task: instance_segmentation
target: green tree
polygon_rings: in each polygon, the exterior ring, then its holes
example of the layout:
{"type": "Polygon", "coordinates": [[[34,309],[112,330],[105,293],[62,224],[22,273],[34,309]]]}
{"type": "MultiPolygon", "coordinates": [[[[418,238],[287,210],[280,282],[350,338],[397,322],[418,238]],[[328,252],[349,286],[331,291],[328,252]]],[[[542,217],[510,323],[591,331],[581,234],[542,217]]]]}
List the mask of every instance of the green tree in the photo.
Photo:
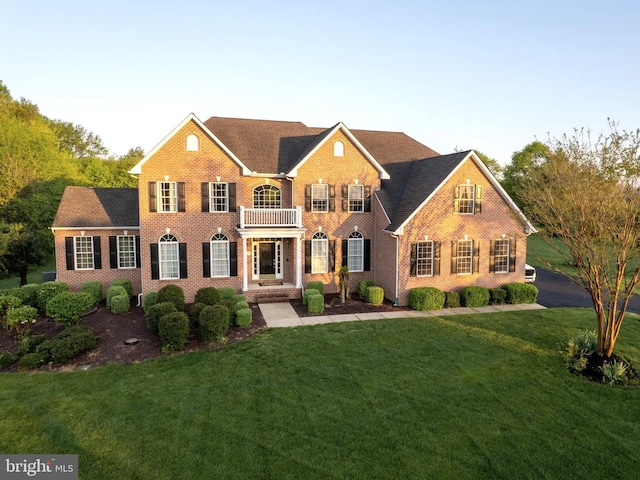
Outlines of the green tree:
{"type": "Polygon", "coordinates": [[[615,124],[611,123],[611,132],[592,141],[589,131],[577,130],[572,135],[549,141],[546,160],[522,178],[521,196],[527,216],[544,227],[540,234],[549,241],[553,237],[561,240],[567,250],[559,248],[555,242],[547,242],[569,263],[574,265],[578,276],[573,280],[589,292],[597,317],[598,354],[611,357],[623,322],[629,301],[640,278],[640,130],[619,132],[615,124]]]}
{"type": "Polygon", "coordinates": [[[501,183],[504,189],[519,206],[523,207],[523,200],[520,194],[527,176],[535,169],[548,162],[551,154],[550,146],[539,141],[535,141],[525,146],[522,150],[513,153],[511,161],[504,169],[501,183]]]}
{"type": "Polygon", "coordinates": [[[104,146],[100,137],[92,132],[87,131],[85,127],[68,122],[57,120],[49,120],[49,124],[57,136],[59,149],[78,159],[90,157],[105,157],[108,153],[108,149],[104,146]]]}
{"type": "Polygon", "coordinates": [[[27,284],[27,274],[31,268],[42,264],[46,258],[45,250],[42,246],[42,233],[29,231],[19,224],[5,225],[0,227],[0,235],[5,239],[0,244],[4,244],[4,250],[0,258],[0,268],[3,272],[20,276],[20,286],[27,284]]]}
{"type": "Polygon", "coordinates": [[[483,163],[496,178],[499,179],[502,177],[502,172],[503,170],[498,161],[492,158],[477,150],[474,150],[477,155],[483,163]]]}

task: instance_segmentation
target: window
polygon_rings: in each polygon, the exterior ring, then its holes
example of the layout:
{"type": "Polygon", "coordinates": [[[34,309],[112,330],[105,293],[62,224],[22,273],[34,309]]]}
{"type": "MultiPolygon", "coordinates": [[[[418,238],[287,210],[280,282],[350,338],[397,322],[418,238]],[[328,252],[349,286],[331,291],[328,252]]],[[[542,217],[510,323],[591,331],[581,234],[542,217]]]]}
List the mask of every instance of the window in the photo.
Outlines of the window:
{"type": "Polygon", "coordinates": [[[316,232],[313,236],[311,250],[311,273],[328,273],[328,255],[329,251],[328,244],[328,239],[327,235],[321,232],[316,232]]]}
{"type": "Polygon", "coordinates": [[[482,187],[477,185],[467,184],[462,184],[455,187],[454,213],[465,214],[481,213],[482,199],[482,187]]]}
{"type": "Polygon", "coordinates": [[[280,189],[272,185],[260,185],[253,190],[253,208],[281,208],[281,194],[280,189]]]}
{"type": "Polygon", "coordinates": [[[337,157],[343,157],[344,155],[344,145],[341,141],[336,141],[334,144],[334,156],[337,157]]]}
{"type": "Polygon", "coordinates": [[[158,182],[159,194],[159,201],[158,210],[161,212],[177,212],[177,186],[176,182],[158,182]]]}
{"type": "Polygon", "coordinates": [[[364,185],[348,185],[348,212],[364,212],[364,185]]]}
{"type": "Polygon", "coordinates": [[[179,263],[179,247],[177,239],[172,235],[167,234],[160,238],[159,245],[159,267],[160,279],[176,279],[180,278],[179,263]]]}
{"type": "Polygon", "coordinates": [[[324,212],[328,211],[328,184],[313,184],[311,190],[311,211],[316,212],[324,212]]]}
{"type": "Polygon", "coordinates": [[[187,136],[186,143],[186,150],[189,151],[198,151],[199,149],[199,140],[198,138],[195,134],[191,134],[187,136]]]}
{"type": "Polygon", "coordinates": [[[348,238],[347,246],[348,250],[347,255],[347,265],[350,272],[360,272],[364,270],[364,265],[363,261],[364,257],[364,240],[362,235],[358,232],[352,232],[348,238]]]}
{"type": "Polygon", "coordinates": [[[93,236],[81,236],[79,237],[74,237],[74,245],[75,267],[76,270],[89,270],[94,269],[93,236]]]}
{"type": "Polygon", "coordinates": [[[229,277],[229,242],[227,236],[223,234],[216,234],[211,239],[211,277],[229,277]]]}
{"type": "Polygon", "coordinates": [[[228,191],[228,183],[213,182],[208,185],[210,185],[210,196],[209,194],[210,203],[209,212],[229,212],[228,191]]]}
{"type": "Polygon", "coordinates": [[[473,240],[459,240],[457,246],[457,250],[456,273],[460,275],[463,274],[469,274],[473,273],[473,240]]]}
{"type": "Polygon", "coordinates": [[[420,277],[425,276],[432,276],[434,273],[434,254],[433,241],[425,241],[421,242],[418,242],[416,246],[416,275],[420,277]]]}
{"type": "Polygon", "coordinates": [[[136,268],[136,261],[135,238],[136,237],[127,235],[128,236],[117,236],[117,248],[118,268],[124,269],[131,268],[136,268]]]}
{"type": "Polygon", "coordinates": [[[505,273],[509,272],[510,244],[510,239],[501,239],[495,241],[493,246],[494,260],[494,273],[505,273]]]}

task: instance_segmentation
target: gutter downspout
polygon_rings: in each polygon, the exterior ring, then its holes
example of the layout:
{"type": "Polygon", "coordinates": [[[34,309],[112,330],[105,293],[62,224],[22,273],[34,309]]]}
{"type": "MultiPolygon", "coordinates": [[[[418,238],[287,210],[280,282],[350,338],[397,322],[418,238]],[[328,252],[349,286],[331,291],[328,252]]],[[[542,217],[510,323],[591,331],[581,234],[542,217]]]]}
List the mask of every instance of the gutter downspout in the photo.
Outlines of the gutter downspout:
{"type": "Polygon", "coordinates": [[[398,265],[399,253],[398,242],[399,238],[397,234],[390,233],[391,236],[396,239],[395,272],[395,300],[393,304],[394,308],[398,306],[398,301],[399,281],[399,270],[398,265]]]}

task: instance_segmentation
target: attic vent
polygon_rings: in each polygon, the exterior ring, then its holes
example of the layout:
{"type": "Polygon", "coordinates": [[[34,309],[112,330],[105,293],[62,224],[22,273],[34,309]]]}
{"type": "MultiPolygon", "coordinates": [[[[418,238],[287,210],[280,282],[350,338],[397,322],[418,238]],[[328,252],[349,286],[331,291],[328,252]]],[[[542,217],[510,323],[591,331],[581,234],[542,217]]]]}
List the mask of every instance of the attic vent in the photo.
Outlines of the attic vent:
{"type": "Polygon", "coordinates": [[[199,140],[198,138],[195,134],[191,134],[187,136],[186,143],[186,150],[189,151],[198,151],[199,149],[199,140]]]}
{"type": "Polygon", "coordinates": [[[344,145],[341,141],[336,141],[334,144],[334,156],[337,157],[343,157],[344,155],[344,145]]]}

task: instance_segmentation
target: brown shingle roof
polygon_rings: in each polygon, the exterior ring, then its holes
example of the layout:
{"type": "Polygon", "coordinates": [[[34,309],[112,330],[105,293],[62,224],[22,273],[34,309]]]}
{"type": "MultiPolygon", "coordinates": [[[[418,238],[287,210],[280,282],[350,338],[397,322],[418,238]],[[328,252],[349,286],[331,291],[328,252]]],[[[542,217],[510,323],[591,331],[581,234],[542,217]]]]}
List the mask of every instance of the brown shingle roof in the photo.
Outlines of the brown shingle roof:
{"type": "Polygon", "coordinates": [[[138,190],[134,188],[93,188],[70,186],[65,189],[52,228],[94,228],[117,227],[132,227],[139,226],[138,190]]]}

